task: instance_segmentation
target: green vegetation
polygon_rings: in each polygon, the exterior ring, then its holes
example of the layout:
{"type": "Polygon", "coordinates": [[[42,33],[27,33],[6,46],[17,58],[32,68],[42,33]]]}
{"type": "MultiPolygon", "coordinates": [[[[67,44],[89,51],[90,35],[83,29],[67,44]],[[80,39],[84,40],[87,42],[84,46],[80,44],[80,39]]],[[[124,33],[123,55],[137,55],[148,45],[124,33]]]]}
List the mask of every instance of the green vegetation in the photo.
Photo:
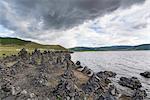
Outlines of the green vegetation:
{"type": "Polygon", "coordinates": [[[8,38],[8,37],[6,38],[0,37],[0,56],[13,54],[17,54],[19,50],[20,51],[22,48],[26,48],[27,50],[27,51],[31,52],[35,49],[37,48],[41,50],[41,51],[48,50],[61,50],[66,51],[67,49],[59,45],[44,45],[29,41],[22,40],[17,38],[8,38]]]}
{"type": "Polygon", "coordinates": [[[143,45],[133,46],[115,46],[101,47],[80,47],[70,48],[70,50],[75,51],[125,51],[138,50],[150,50],[150,44],[141,44],[143,45]]]}
{"type": "Polygon", "coordinates": [[[0,37],[0,44],[3,45],[27,45],[25,44],[31,43],[31,41],[27,41],[15,38],[4,37],[0,37]]]}

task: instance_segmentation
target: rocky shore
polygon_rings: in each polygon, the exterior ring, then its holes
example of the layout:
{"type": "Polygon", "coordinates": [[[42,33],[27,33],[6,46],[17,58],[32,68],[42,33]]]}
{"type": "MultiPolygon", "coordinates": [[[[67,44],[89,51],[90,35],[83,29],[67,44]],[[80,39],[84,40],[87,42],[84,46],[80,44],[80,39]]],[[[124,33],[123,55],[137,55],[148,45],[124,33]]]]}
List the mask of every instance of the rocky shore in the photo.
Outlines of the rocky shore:
{"type": "MultiPolygon", "coordinates": [[[[122,77],[118,80],[118,84],[123,87],[128,89],[128,93],[123,92],[119,90],[119,88],[112,83],[112,79],[116,77],[116,73],[109,71],[101,71],[97,73],[93,72],[92,70],[87,67],[83,67],[78,60],[75,64],[71,59],[70,52],[58,51],[46,51],[42,52],[36,49],[32,53],[28,53],[24,48],[17,55],[13,55],[4,57],[0,59],[0,100],[145,100],[147,95],[146,91],[142,89],[142,85],[140,81],[135,77],[128,78],[126,77],[122,77]]],[[[146,74],[142,74],[143,76],[146,74]]]]}

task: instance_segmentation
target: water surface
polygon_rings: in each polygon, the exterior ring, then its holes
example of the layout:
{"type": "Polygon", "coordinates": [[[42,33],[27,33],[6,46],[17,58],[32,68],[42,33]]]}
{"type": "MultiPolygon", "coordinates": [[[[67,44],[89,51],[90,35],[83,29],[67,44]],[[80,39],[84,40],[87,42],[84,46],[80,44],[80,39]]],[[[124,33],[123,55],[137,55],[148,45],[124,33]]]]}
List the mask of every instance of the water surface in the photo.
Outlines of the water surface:
{"type": "Polygon", "coordinates": [[[78,59],[80,61],[83,66],[87,66],[93,70],[95,72],[97,72],[107,70],[112,71],[117,73],[117,77],[118,79],[122,76],[130,77],[134,76],[138,77],[138,78],[141,82],[145,90],[146,88],[148,93],[148,98],[150,98],[150,79],[147,79],[139,75],[142,72],[146,71],[150,71],[150,51],[99,51],[97,52],[76,52],[72,54],[72,59],[75,63],[78,59]]]}

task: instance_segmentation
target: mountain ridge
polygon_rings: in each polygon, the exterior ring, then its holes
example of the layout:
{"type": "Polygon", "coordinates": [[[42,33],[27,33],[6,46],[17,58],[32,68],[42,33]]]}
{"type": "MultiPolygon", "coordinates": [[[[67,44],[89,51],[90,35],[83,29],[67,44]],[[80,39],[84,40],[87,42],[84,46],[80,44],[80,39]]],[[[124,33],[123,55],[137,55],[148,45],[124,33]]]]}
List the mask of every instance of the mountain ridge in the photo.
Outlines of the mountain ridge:
{"type": "Polygon", "coordinates": [[[46,50],[55,51],[67,51],[69,50],[60,45],[45,45],[30,41],[17,38],[5,37],[0,37],[0,57],[4,55],[8,55],[17,54],[18,50],[21,50],[23,48],[27,49],[30,53],[31,52],[36,49],[42,50],[42,51],[46,50]]]}
{"type": "Polygon", "coordinates": [[[5,37],[0,37],[0,42],[1,50],[3,46],[3,48],[8,47],[14,47],[19,48],[17,47],[22,48],[38,48],[47,49],[62,50],[67,50],[67,49],[60,45],[45,45],[37,43],[32,41],[20,39],[19,38],[5,37]]]}
{"type": "Polygon", "coordinates": [[[131,46],[126,45],[122,45],[116,46],[118,45],[114,46],[116,45],[112,46],[95,47],[79,47],[69,48],[70,50],[75,51],[123,51],[138,50],[150,50],[150,44],[139,44],[141,45],[131,46]]]}

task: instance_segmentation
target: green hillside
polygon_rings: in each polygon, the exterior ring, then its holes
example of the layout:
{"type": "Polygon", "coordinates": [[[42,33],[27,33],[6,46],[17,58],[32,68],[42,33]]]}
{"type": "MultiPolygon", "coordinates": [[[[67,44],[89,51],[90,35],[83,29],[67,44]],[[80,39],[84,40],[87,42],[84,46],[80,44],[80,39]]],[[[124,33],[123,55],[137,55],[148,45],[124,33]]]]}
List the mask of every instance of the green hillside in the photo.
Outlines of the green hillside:
{"type": "Polygon", "coordinates": [[[0,44],[3,45],[25,45],[26,44],[31,43],[31,41],[27,41],[16,38],[2,37],[0,37],[0,44]]]}
{"type": "Polygon", "coordinates": [[[70,50],[75,51],[129,51],[133,50],[131,51],[136,50],[150,50],[150,44],[141,44],[143,45],[131,46],[113,46],[99,47],[78,47],[70,48],[70,50]]]}
{"type": "Polygon", "coordinates": [[[50,50],[57,51],[55,50],[59,51],[58,50],[66,51],[67,49],[59,45],[44,45],[40,44],[30,41],[28,41],[16,38],[2,37],[0,37],[0,56],[5,55],[16,54],[20,49],[25,48],[30,52],[32,52],[35,48],[36,50],[36,48],[41,50],[42,51],[46,50],[50,50]]]}

